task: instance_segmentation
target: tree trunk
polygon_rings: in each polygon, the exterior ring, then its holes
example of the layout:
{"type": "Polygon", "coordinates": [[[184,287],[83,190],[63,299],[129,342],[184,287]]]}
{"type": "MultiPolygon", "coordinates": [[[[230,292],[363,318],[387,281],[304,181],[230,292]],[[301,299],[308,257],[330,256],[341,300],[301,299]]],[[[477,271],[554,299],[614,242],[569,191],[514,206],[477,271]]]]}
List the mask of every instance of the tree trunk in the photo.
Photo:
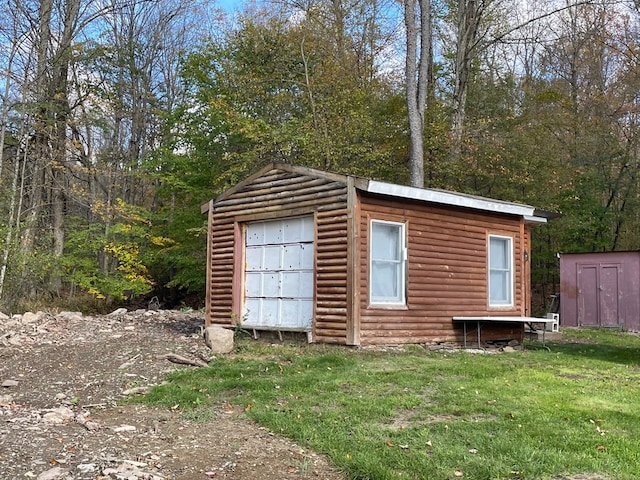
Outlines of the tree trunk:
{"type": "Polygon", "coordinates": [[[429,62],[431,50],[432,35],[431,28],[431,9],[430,0],[404,0],[404,17],[406,32],[407,53],[405,66],[406,88],[406,98],[408,115],[410,148],[409,152],[410,184],[415,187],[424,187],[424,119],[426,104],[430,66],[429,62]],[[417,9],[419,13],[419,24],[416,16],[417,9]],[[421,43],[418,49],[418,37],[421,43]]]}
{"type": "Polygon", "coordinates": [[[466,117],[466,104],[471,70],[476,51],[478,30],[486,5],[491,0],[458,0],[458,14],[455,71],[455,79],[452,103],[452,109],[451,146],[449,156],[450,161],[458,161],[461,155],[466,117]]]}

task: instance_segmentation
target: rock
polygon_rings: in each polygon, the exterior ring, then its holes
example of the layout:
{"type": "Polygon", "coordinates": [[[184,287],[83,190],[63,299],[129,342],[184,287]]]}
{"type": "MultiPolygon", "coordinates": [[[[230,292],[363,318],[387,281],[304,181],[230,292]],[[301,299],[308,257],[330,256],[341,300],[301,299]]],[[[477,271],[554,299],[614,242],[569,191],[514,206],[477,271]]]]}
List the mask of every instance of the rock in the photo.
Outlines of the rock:
{"type": "Polygon", "coordinates": [[[135,480],[164,480],[164,476],[158,473],[149,471],[148,469],[143,470],[144,467],[149,467],[146,463],[129,460],[125,460],[116,468],[105,468],[101,473],[108,478],[135,480]]]}
{"type": "Polygon", "coordinates": [[[73,411],[69,408],[65,406],[52,409],[43,415],[43,422],[50,424],[63,424],[68,422],[72,420],[75,416],[73,411]]]}
{"type": "Polygon", "coordinates": [[[80,321],[84,318],[81,312],[63,311],[54,316],[58,320],[73,322],[71,321],[80,321]]]}
{"type": "Polygon", "coordinates": [[[129,311],[125,308],[119,308],[108,314],[106,315],[109,317],[116,317],[124,315],[129,311]]]}
{"type": "Polygon", "coordinates": [[[24,324],[28,324],[35,323],[39,320],[40,316],[36,313],[35,313],[28,311],[23,314],[21,318],[21,322],[24,324]]]}
{"type": "Polygon", "coordinates": [[[13,399],[11,395],[0,395],[0,407],[5,407],[9,406],[13,403],[13,399]]]}
{"type": "Polygon", "coordinates": [[[89,473],[93,472],[97,470],[97,465],[94,463],[87,463],[85,464],[79,464],[77,465],[77,469],[81,471],[83,473],[89,473]]]}
{"type": "Polygon", "coordinates": [[[95,431],[100,429],[100,425],[96,422],[89,419],[89,413],[84,413],[76,416],[75,421],[81,425],[89,431],[95,431]]]}
{"type": "Polygon", "coordinates": [[[211,349],[213,353],[223,354],[230,353],[234,347],[234,332],[231,330],[215,326],[210,326],[205,329],[204,335],[205,339],[205,344],[211,349]]]}
{"type": "Polygon", "coordinates": [[[62,469],[59,465],[41,473],[37,476],[36,480],[54,480],[66,476],[68,470],[62,469]]]}
{"type": "Polygon", "coordinates": [[[132,432],[137,430],[136,426],[130,425],[121,425],[117,427],[112,427],[112,429],[115,433],[132,432]]]}
{"type": "Polygon", "coordinates": [[[134,387],[127,389],[122,392],[122,395],[126,396],[135,395],[140,395],[147,394],[150,390],[151,386],[137,386],[139,387],[134,387]]]}
{"type": "Polygon", "coordinates": [[[1,386],[6,388],[18,386],[19,382],[15,380],[10,379],[6,379],[1,385],[1,386]]]}
{"type": "Polygon", "coordinates": [[[507,346],[503,347],[502,351],[506,353],[511,353],[515,352],[515,348],[511,346],[507,346]]]}
{"type": "Polygon", "coordinates": [[[10,317],[2,312],[0,312],[0,321],[6,321],[10,319],[10,317]]]}

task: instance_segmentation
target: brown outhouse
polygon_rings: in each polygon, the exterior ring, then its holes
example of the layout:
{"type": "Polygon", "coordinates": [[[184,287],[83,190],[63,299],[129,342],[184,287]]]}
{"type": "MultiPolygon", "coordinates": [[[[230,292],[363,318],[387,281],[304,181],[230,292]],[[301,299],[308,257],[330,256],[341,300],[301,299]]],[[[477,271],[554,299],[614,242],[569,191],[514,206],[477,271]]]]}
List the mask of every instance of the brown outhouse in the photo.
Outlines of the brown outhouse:
{"type": "Polygon", "coordinates": [[[202,206],[203,213],[208,213],[206,325],[238,326],[251,330],[306,331],[310,341],[354,345],[420,343],[463,340],[463,330],[474,340],[476,334],[459,321],[467,319],[483,321],[482,334],[485,338],[521,338],[524,330],[522,319],[530,315],[529,255],[531,225],[546,222],[546,215],[530,206],[439,190],[415,188],[284,164],[271,164],[202,206]]]}
{"type": "Polygon", "coordinates": [[[563,326],[608,327],[621,328],[633,331],[640,331],[640,251],[628,251],[626,252],[567,253],[560,254],[560,320],[563,326]]]}

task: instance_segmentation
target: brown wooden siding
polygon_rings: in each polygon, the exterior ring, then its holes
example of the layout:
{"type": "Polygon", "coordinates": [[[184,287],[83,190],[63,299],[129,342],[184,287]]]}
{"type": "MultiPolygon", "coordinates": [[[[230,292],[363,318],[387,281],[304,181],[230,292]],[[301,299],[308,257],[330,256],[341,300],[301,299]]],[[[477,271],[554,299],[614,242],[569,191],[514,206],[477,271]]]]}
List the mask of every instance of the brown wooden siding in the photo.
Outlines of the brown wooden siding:
{"type": "Polygon", "coordinates": [[[316,303],[313,335],[317,341],[339,343],[346,343],[347,301],[347,191],[346,184],[329,178],[322,178],[274,169],[232,190],[223,198],[215,200],[209,210],[210,220],[210,266],[207,299],[207,324],[234,325],[241,314],[242,297],[243,243],[242,236],[237,234],[243,223],[312,214],[316,213],[316,303]],[[235,292],[238,301],[233,300],[235,292]]]}
{"type": "Polygon", "coordinates": [[[316,269],[316,299],[315,336],[318,341],[330,343],[346,343],[347,335],[347,294],[349,278],[347,265],[348,259],[347,208],[336,210],[330,210],[319,212],[317,216],[316,269]]]}
{"type": "MultiPolygon", "coordinates": [[[[361,339],[363,344],[416,343],[462,339],[462,327],[452,322],[452,316],[503,315],[521,315],[524,310],[522,255],[524,251],[521,218],[430,205],[417,202],[384,199],[380,197],[361,194],[360,239],[360,264],[368,267],[360,269],[360,315],[361,339]],[[369,306],[368,277],[369,219],[375,219],[406,222],[408,239],[408,283],[406,308],[369,306]],[[489,308],[487,285],[487,241],[489,233],[513,237],[514,259],[514,306],[509,308],[489,308]]],[[[521,338],[522,326],[509,324],[493,331],[490,327],[483,331],[483,338],[490,338],[495,334],[521,338]]]]}

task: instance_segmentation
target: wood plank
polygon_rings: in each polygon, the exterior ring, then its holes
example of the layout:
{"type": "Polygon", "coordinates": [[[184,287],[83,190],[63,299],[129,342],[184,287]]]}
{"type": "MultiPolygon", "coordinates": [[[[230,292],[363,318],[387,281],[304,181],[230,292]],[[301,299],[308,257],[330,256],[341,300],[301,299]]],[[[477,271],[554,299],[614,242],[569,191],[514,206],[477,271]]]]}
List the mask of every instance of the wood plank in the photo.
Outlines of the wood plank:
{"type": "Polygon", "coordinates": [[[348,239],[347,235],[348,235],[347,229],[344,221],[340,220],[336,220],[335,222],[322,225],[318,225],[317,235],[317,239],[321,241],[325,241],[330,240],[336,238],[344,238],[348,239]]]}
{"type": "Polygon", "coordinates": [[[308,189],[314,188],[320,186],[324,186],[330,183],[325,179],[306,177],[292,177],[282,180],[263,182],[256,182],[236,193],[232,195],[227,199],[220,201],[219,204],[228,205],[230,201],[240,200],[250,198],[255,198],[261,196],[267,196],[274,193],[279,193],[284,191],[308,189]]]}
{"type": "Polygon", "coordinates": [[[346,286],[331,286],[333,287],[322,286],[317,289],[319,294],[346,294],[346,286]]]}
{"type": "Polygon", "coordinates": [[[329,195],[325,192],[312,193],[310,194],[291,192],[285,192],[285,194],[271,200],[262,202],[252,202],[251,204],[243,203],[241,208],[239,205],[216,205],[215,210],[216,215],[228,212],[232,212],[236,214],[241,213],[245,214],[257,209],[258,210],[270,211],[288,205],[295,205],[297,209],[303,206],[317,205],[321,199],[323,203],[333,203],[346,202],[346,193],[339,192],[329,195]]]}
{"type": "Polygon", "coordinates": [[[275,203],[283,199],[289,200],[293,197],[301,199],[325,197],[340,195],[345,193],[345,188],[336,188],[335,184],[328,184],[325,182],[321,182],[315,186],[305,186],[304,184],[288,185],[282,188],[268,188],[261,190],[249,190],[233,196],[216,204],[215,211],[224,211],[231,207],[249,205],[254,204],[275,203]]]}
{"type": "Polygon", "coordinates": [[[318,306],[316,309],[316,315],[322,315],[325,319],[331,316],[338,316],[343,319],[347,312],[346,306],[342,307],[331,308],[324,306],[325,307],[318,306]]]}
{"type": "Polygon", "coordinates": [[[271,206],[267,207],[258,205],[251,208],[232,210],[225,212],[217,212],[213,213],[218,217],[220,221],[232,221],[236,219],[254,218],[255,219],[284,217],[291,216],[300,216],[302,212],[310,213],[328,210],[331,211],[344,206],[344,203],[338,199],[335,203],[324,203],[319,200],[315,201],[305,202],[304,205],[286,204],[271,206]]]}

